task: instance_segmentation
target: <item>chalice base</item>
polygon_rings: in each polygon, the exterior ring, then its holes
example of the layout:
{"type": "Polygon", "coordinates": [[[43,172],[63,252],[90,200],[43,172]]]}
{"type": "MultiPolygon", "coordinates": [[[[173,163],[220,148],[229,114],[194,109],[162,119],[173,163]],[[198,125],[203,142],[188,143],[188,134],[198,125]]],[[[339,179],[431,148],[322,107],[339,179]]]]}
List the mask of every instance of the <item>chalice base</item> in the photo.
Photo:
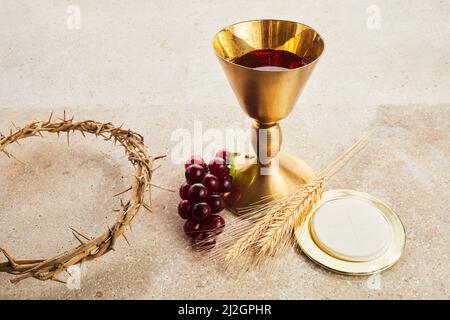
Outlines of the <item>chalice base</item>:
{"type": "Polygon", "coordinates": [[[264,167],[257,162],[256,158],[240,161],[241,164],[236,166],[236,171],[231,192],[226,195],[225,198],[227,209],[239,216],[241,210],[256,204],[261,204],[283,198],[295,192],[303,185],[310,182],[315,178],[315,174],[311,167],[302,160],[287,153],[280,152],[276,161],[269,167],[264,167]]]}

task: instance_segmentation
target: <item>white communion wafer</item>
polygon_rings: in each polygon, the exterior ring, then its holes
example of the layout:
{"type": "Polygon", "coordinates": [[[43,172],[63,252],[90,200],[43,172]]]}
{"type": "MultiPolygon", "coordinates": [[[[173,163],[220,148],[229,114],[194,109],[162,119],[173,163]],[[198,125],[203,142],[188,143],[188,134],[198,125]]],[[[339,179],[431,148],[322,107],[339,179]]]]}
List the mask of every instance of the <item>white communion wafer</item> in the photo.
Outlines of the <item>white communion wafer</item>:
{"type": "Polygon", "coordinates": [[[376,207],[362,200],[350,197],[337,199],[323,203],[312,218],[311,225],[311,230],[318,245],[323,249],[338,258],[353,261],[368,261],[376,258],[383,254],[390,245],[392,240],[392,231],[387,220],[381,211],[376,207]]]}

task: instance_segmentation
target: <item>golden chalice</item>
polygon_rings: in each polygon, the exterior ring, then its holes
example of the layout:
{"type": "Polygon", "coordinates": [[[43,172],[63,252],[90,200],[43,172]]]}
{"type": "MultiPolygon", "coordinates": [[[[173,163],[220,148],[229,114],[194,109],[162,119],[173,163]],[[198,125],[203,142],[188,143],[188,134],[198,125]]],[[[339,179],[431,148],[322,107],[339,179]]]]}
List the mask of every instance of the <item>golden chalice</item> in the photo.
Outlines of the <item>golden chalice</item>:
{"type": "Polygon", "coordinates": [[[256,154],[255,158],[248,158],[236,167],[236,173],[231,192],[226,197],[227,208],[238,214],[240,208],[245,208],[257,203],[280,198],[293,193],[302,185],[312,180],[315,176],[314,171],[301,159],[280,151],[282,139],[281,129],[278,122],[289,115],[324,49],[324,43],[320,35],[311,27],[295,22],[279,20],[254,20],[235,24],[223,29],[214,37],[213,46],[233,90],[242,108],[254,121],[252,127],[252,144],[256,154]],[[238,59],[250,53],[267,49],[296,55],[305,61],[304,65],[292,68],[256,68],[236,63],[238,59]]]}

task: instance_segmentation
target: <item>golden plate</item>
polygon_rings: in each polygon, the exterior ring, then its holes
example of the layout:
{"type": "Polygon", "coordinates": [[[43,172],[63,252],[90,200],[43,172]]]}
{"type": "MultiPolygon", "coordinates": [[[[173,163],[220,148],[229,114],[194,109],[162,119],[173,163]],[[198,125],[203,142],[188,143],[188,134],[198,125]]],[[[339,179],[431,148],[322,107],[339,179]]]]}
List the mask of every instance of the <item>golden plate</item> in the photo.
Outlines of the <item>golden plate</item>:
{"type": "Polygon", "coordinates": [[[302,251],[312,260],[326,269],[342,274],[349,275],[369,275],[383,271],[392,266],[399,260],[404,249],[406,237],[403,225],[399,218],[391,208],[378,199],[370,195],[364,193],[351,190],[332,190],[324,192],[321,202],[318,205],[308,216],[304,223],[295,232],[296,239],[302,251]],[[326,248],[321,248],[320,244],[315,241],[312,235],[311,226],[311,218],[322,204],[341,199],[351,197],[369,204],[375,207],[383,214],[391,229],[392,237],[390,244],[383,254],[372,260],[366,261],[352,261],[341,259],[330,254],[326,248]]]}

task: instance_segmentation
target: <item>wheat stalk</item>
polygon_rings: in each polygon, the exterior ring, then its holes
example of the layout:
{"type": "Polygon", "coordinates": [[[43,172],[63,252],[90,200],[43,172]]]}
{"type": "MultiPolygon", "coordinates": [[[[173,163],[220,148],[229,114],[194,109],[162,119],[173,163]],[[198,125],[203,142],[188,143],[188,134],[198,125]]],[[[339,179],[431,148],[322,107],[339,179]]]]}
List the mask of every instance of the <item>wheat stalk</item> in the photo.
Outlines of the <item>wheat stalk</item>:
{"type": "Polygon", "coordinates": [[[256,261],[261,261],[264,257],[274,255],[278,245],[291,238],[295,229],[302,224],[306,217],[313,207],[320,199],[325,185],[326,177],[322,177],[315,180],[311,183],[304,186],[300,191],[282,201],[286,203],[286,209],[277,212],[272,218],[265,231],[259,237],[255,245],[255,257],[256,261]]]}
{"type": "Polygon", "coordinates": [[[257,241],[260,235],[266,230],[269,225],[271,218],[271,214],[266,214],[261,220],[260,222],[256,224],[252,227],[244,234],[240,237],[234,245],[232,250],[228,250],[224,258],[227,263],[231,263],[248,250],[253,243],[257,241]]]}
{"type": "Polygon", "coordinates": [[[294,232],[305,220],[307,216],[320,200],[327,181],[354,155],[364,147],[375,129],[364,136],[321,171],[316,179],[302,187],[294,193],[284,198],[266,203],[255,205],[245,209],[245,214],[227,226],[218,246],[211,256],[223,260],[227,269],[236,264],[240,273],[266,261],[270,257],[274,257],[280,254],[294,242],[294,232]],[[243,263],[238,264],[239,260],[243,263]]]}

